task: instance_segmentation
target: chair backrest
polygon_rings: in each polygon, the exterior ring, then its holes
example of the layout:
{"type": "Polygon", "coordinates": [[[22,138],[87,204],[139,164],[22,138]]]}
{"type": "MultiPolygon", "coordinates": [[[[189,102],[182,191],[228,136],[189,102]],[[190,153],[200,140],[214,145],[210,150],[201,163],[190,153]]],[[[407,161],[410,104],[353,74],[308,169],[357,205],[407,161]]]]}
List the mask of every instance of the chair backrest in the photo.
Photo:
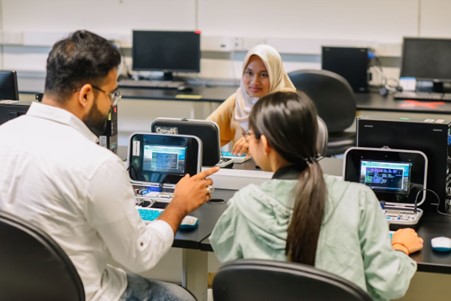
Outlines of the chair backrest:
{"type": "Polygon", "coordinates": [[[327,127],[325,123],[322,119],[321,117],[317,116],[318,125],[318,129],[317,146],[318,155],[322,156],[326,156],[327,152],[328,138],[328,131],[327,127]]]}
{"type": "Polygon", "coordinates": [[[21,219],[10,214],[0,211],[0,300],[17,301],[21,300],[74,301],[81,301],[85,300],[83,284],[71,260],[56,242],[44,232],[21,219]]]}
{"type": "Polygon", "coordinates": [[[304,92],[310,97],[317,107],[318,115],[323,119],[327,126],[329,133],[339,132],[343,131],[351,126],[355,119],[356,111],[355,95],[351,87],[345,78],[333,72],[325,70],[307,70],[301,70],[293,71],[288,74],[296,89],[304,92]]]}
{"type": "Polygon", "coordinates": [[[227,263],[220,268],[213,281],[213,296],[215,301],[267,300],[302,301],[323,301],[327,300],[342,301],[371,301],[370,296],[358,286],[338,276],[314,268],[314,267],[302,264],[286,262],[265,260],[245,259],[227,263]]]}

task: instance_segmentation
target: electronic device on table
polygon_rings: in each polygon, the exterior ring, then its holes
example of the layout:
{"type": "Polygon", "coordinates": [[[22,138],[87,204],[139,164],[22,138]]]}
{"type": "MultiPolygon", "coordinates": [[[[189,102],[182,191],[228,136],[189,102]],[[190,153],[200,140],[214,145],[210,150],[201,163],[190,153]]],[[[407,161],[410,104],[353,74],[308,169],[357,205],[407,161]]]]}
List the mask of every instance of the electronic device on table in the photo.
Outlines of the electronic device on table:
{"type": "MultiPolygon", "coordinates": [[[[137,206],[137,209],[140,216],[145,222],[150,222],[156,220],[160,215],[163,211],[163,210],[164,209],[143,207],[137,206]]],[[[198,224],[198,218],[194,216],[188,215],[183,218],[179,227],[179,230],[190,230],[196,228],[198,224]]]]}
{"type": "Polygon", "coordinates": [[[451,121],[443,118],[419,118],[405,117],[397,118],[366,115],[358,118],[356,122],[357,136],[357,146],[362,147],[381,148],[386,146],[392,149],[408,149],[417,150],[422,152],[428,157],[427,188],[428,188],[426,202],[421,205],[421,208],[426,211],[438,211],[446,212],[448,209],[448,202],[450,187],[450,173],[449,156],[451,144],[451,140],[448,139],[451,126],[451,121]]]}
{"type": "Polygon", "coordinates": [[[451,238],[442,236],[438,237],[435,237],[431,239],[431,246],[434,251],[441,252],[451,252],[451,238]]]}
{"type": "MultiPolygon", "coordinates": [[[[404,37],[401,62],[400,78],[413,78],[417,81],[416,88],[417,92],[423,86],[428,87],[427,92],[433,92],[442,93],[446,91],[446,85],[451,84],[451,66],[449,63],[451,60],[451,39],[438,38],[404,37]],[[418,85],[420,83],[426,85],[418,85]]],[[[445,95],[441,95],[441,100],[446,101],[449,97],[445,95]]],[[[431,94],[430,97],[437,97],[437,94],[431,94]]],[[[419,95],[424,98],[428,95],[419,95]]]]}
{"type": "Polygon", "coordinates": [[[322,46],[321,59],[321,69],[331,71],[344,77],[349,83],[355,92],[368,92],[369,88],[368,79],[369,81],[368,71],[371,57],[373,56],[373,52],[371,49],[364,47],[346,47],[322,46]]]}
{"type": "Polygon", "coordinates": [[[31,104],[31,101],[6,100],[0,100],[0,125],[6,122],[22,115],[26,114],[31,104]]]}
{"type": "Polygon", "coordinates": [[[383,148],[374,148],[352,147],[345,152],[344,169],[344,180],[354,182],[361,183],[369,187],[374,191],[380,202],[385,214],[387,220],[392,230],[402,227],[414,227],[418,224],[423,213],[423,209],[417,208],[426,200],[426,191],[428,159],[424,153],[420,151],[383,148]]]}
{"type": "Polygon", "coordinates": [[[129,169],[129,175],[138,198],[142,201],[166,203],[171,201],[175,186],[182,177],[186,174],[194,175],[201,171],[202,143],[198,137],[186,135],[175,135],[151,133],[135,133],[130,136],[128,159],[129,169]]]}
{"type": "Polygon", "coordinates": [[[19,100],[18,86],[17,79],[17,75],[16,71],[8,70],[0,70],[0,100],[19,100]]]}
{"type": "MultiPolygon", "coordinates": [[[[130,178],[135,190],[137,210],[143,220],[147,222],[155,220],[161,213],[163,209],[157,208],[149,208],[153,206],[163,207],[172,200],[175,186],[185,174],[196,175],[201,169],[202,143],[198,137],[186,135],[169,135],[153,133],[133,133],[130,138],[128,158],[129,167],[128,169],[130,178]]],[[[190,215],[183,219],[179,229],[186,230],[192,229],[196,227],[198,223],[198,218],[190,215]]]]}
{"type": "Polygon", "coordinates": [[[202,166],[208,166],[232,167],[234,162],[232,159],[221,156],[219,127],[215,122],[207,120],[202,120],[183,118],[163,118],[161,117],[154,120],[151,125],[151,131],[154,132],[164,134],[173,134],[192,135],[198,137],[202,142],[202,166]]]}
{"type": "Polygon", "coordinates": [[[222,157],[231,159],[234,163],[243,163],[251,158],[250,157],[248,154],[242,154],[240,155],[234,154],[231,152],[226,151],[222,151],[221,154],[222,157]]]}
{"type": "Polygon", "coordinates": [[[132,69],[135,71],[159,71],[164,72],[163,80],[173,80],[173,72],[200,72],[200,59],[201,55],[200,46],[200,38],[201,34],[199,30],[191,31],[160,31],[138,30],[133,30],[132,35],[132,69]]]}

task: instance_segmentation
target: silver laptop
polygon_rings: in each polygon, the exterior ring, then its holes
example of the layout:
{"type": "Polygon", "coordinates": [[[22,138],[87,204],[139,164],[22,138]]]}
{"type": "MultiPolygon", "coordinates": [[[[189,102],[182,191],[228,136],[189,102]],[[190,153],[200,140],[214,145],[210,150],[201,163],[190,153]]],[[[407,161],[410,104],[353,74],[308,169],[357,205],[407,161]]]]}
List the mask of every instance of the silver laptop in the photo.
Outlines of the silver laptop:
{"type": "Polygon", "coordinates": [[[385,148],[376,148],[352,147],[345,152],[343,175],[344,180],[348,181],[361,183],[370,187],[375,193],[379,200],[392,230],[401,227],[413,227],[417,225],[424,211],[418,207],[424,203],[426,197],[427,169],[428,161],[426,156],[423,152],[414,150],[404,150],[385,148]]]}

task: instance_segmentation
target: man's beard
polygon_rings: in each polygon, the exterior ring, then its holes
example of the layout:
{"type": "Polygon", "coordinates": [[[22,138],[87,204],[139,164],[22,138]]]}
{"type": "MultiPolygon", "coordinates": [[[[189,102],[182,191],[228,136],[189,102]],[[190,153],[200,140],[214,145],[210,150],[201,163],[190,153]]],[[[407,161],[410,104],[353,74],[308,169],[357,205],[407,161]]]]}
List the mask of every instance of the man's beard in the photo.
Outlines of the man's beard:
{"type": "Polygon", "coordinates": [[[98,136],[102,135],[105,131],[107,123],[107,121],[109,113],[105,115],[102,114],[98,108],[97,103],[97,99],[88,114],[83,120],[83,121],[88,128],[97,136],[98,136]]]}

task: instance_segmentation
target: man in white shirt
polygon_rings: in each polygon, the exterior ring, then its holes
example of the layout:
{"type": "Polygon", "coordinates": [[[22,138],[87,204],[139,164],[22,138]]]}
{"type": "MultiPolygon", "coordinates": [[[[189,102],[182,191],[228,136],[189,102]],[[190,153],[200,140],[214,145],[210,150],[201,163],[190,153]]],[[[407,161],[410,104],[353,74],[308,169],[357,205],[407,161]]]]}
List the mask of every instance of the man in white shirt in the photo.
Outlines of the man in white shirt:
{"type": "Polygon", "coordinates": [[[155,266],[171,247],[175,233],[183,217],[210,199],[207,187],[212,184],[212,180],[206,177],[217,171],[217,167],[192,176],[186,175],[176,187],[173,200],[156,222],[145,225],[136,211],[134,193],[127,173],[120,158],[107,149],[97,145],[97,135],[104,130],[108,113],[121,97],[117,89],[117,68],[121,59],[119,51],[107,40],[87,31],[77,31],[54,45],[47,60],[47,73],[42,103],[33,103],[26,114],[0,126],[0,209],[17,215],[38,226],[55,239],[71,258],[83,282],[87,300],[189,300],[193,297],[185,290],[177,285],[149,280],[126,272],[106,263],[109,256],[130,270],[137,273],[150,269],[155,266]]]}

